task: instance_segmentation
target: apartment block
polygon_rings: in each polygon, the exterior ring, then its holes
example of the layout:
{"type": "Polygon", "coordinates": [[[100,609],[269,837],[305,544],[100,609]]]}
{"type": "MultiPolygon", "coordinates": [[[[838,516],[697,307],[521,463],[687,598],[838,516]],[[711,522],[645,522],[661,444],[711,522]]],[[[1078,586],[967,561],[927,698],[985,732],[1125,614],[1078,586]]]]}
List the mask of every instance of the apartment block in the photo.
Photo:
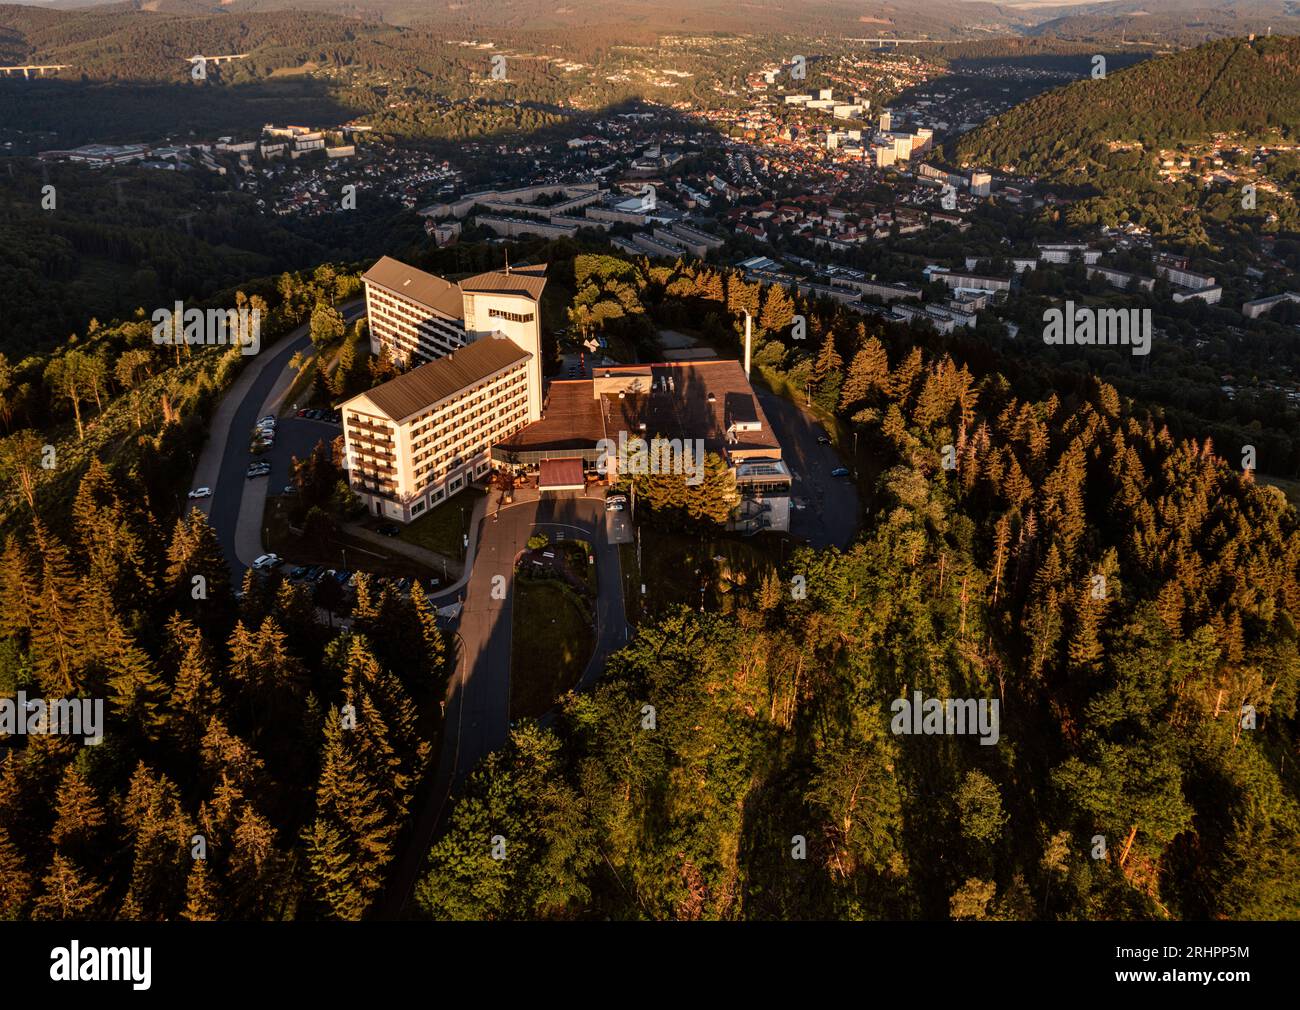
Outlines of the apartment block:
{"type": "Polygon", "coordinates": [[[954,271],[933,271],[930,275],[931,279],[944,284],[956,291],[984,291],[992,293],[1009,292],[1012,286],[1012,278],[1004,278],[954,271]]]}
{"type": "Polygon", "coordinates": [[[1208,288],[1215,286],[1215,277],[1202,274],[1185,269],[1166,265],[1162,263],[1157,263],[1155,269],[1157,274],[1169,280],[1173,285],[1193,290],[1208,288]]]}
{"type": "Polygon", "coordinates": [[[1099,276],[1110,285],[1123,290],[1140,289],[1150,292],[1154,287],[1155,279],[1103,266],[1088,266],[1085,271],[1088,277],[1099,276]]]}

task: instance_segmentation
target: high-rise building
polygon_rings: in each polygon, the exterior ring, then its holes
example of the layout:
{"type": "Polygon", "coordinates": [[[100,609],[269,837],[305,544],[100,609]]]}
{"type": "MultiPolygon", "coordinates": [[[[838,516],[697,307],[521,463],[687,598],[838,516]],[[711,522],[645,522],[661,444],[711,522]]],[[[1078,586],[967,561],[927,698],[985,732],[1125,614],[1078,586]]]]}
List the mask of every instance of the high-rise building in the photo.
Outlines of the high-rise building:
{"type": "Polygon", "coordinates": [[[342,404],[346,459],[352,486],[372,514],[408,521],[489,471],[491,446],[540,417],[542,391],[539,302],[545,282],[544,267],[493,271],[454,284],[385,256],[364,275],[372,351],[385,350],[410,371],[342,404]]]}

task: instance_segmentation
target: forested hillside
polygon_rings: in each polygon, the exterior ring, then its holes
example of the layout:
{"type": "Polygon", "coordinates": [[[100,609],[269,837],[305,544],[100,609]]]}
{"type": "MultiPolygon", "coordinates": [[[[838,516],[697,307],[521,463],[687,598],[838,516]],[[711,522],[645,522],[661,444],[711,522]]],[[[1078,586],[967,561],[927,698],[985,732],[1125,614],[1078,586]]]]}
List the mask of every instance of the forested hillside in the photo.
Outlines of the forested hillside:
{"type": "Polygon", "coordinates": [[[1147,147],[1172,146],[1183,142],[1208,140],[1212,134],[1238,132],[1248,138],[1278,135],[1294,140],[1300,130],[1300,36],[1250,40],[1222,40],[1167,57],[1150,60],[1099,80],[1087,79],[1041,95],[989,121],[960,140],[955,151],[963,163],[1005,167],[1015,172],[1065,178],[1086,168],[1102,174],[1107,167],[1110,142],[1136,142],[1147,147]]]}
{"type": "MultiPolygon", "coordinates": [[[[143,318],[98,327],[57,353],[12,365],[0,354],[0,475],[4,477],[0,561],[0,697],[103,699],[106,708],[100,744],[57,735],[7,736],[0,750],[0,918],[190,920],[299,917],[360,918],[386,883],[386,868],[406,836],[411,795],[429,763],[432,716],[445,684],[448,646],[420,586],[403,598],[387,587],[376,593],[362,574],[348,632],[321,621],[309,588],[246,574],[242,587],[232,585],[225,557],[202,512],[177,509],[217,401],[243,362],[238,349],[157,347],[143,318]]],[[[357,278],[323,267],[305,278],[287,275],[234,296],[264,313],[267,342],[310,317],[314,305],[354,294],[357,278]]]]}
{"type": "Polygon", "coordinates": [[[639,630],[591,695],[569,698],[552,728],[524,727],[473,776],[417,892],[430,917],[799,918],[1274,918],[1300,915],[1300,812],[1294,751],[1300,666],[1294,618],[1300,603],[1300,529],[1282,495],[1229,466],[1208,443],[1174,439],[1158,420],[1095,378],[1040,400],[1020,395],[1015,377],[970,368],[916,346],[914,332],[837,322],[836,309],[807,305],[811,347],[784,338],[793,307],[782,293],[664,267],[605,283],[609,293],[586,299],[612,327],[639,314],[598,309],[639,286],[664,292],[656,320],[702,316],[711,301],[750,308],[765,336],[754,358],[764,375],[793,374],[857,433],[879,475],[865,533],[847,552],[804,553],[733,593],[722,615],[686,611],[639,630]],[[1000,740],[992,747],[970,737],[893,735],[889,703],[919,690],[929,697],[980,697],[1001,703],[1000,740]],[[505,838],[507,859],[493,859],[488,838],[505,838]]]}
{"type": "MultiPolygon", "coordinates": [[[[591,694],[565,699],[553,724],[526,724],[469,779],[416,891],[419,910],[434,918],[1279,918],[1300,915],[1300,784],[1295,766],[1300,529],[1282,495],[1230,466],[1208,442],[1174,438],[1157,415],[1084,374],[1041,397],[1036,376],[946,355],[933,335],[863,320],[708,267],[561,254],[550,248],[554,282],[574,289],[573,325],[636,343],[655,325],[701,325],[723,349],[740,307],[755,314],[755,371],[776,387],[806,383],[816,403],[857,435],[871,480],[864,532],[846,551],[800,551],[728,593],[717,610],[676,612],[642,624],[591,694]],[[913,693],[999,702],[999,739],[893,734],[890,703],[913,693]],[[789,338],[794,311],[808,315],[808,340],[789,338]],[[500,835],[508,857],[493,859],[491,838],[500,835]]],[[[360,917],[372,906],[407,835],[414,785],[428,769],[449,649],[418,592],[408,601],[361,586],[349,633],[334,633],[300,589],[248,577],[237,600],[210,528],[174,503],[215,398],[239,361],[228,352],[157,352],[142,320],[107,325],[58,355],[0,367],[9,435],[0,445],[10,492],[0,570],[0,694],[107,697],[114,732],[96,747],[31,736],[0,761],[0,915],[58,919],[360,917]],[[44,440],[58,450],[54,471],[38,466],[44,440]]],[[[328,269],[248,288],[281,333],[356,283],[328,269]]],[[[481,268],[482,246],[439,250],[438,269],[481,268]]]]}
{"type": "Polygon", "coordinates": [[[122,166],[109,175],[77,165],[55,165],[41,170],[23,161],[20,172],[0,173],[0,301],[6,305],[5,328],[0,334],[0,350],[12,357],[49,348],[86,327],[92,316],[107,319],[182,300],[206,299],[248,277],[263,276],[346,256],[377,256],[382,251],[405,249],[423,236],[418,221],[394,202],[376,201],[370,214],[298,220],[266,215],[252,196],[238,191],[225,179],[206,172],[166,172],[122,166]],[[54,185],[58,203],[54,213],[42,208],[42,186],[54,185]]]}

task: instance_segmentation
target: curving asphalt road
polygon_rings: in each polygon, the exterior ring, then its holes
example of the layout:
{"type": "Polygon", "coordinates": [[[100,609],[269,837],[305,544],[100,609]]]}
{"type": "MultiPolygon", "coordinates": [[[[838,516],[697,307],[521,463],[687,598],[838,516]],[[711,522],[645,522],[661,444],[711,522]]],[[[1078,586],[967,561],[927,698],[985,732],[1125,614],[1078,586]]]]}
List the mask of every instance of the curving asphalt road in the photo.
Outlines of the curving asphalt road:
{"type": "MultiPolygon", "coordinates": [[[[287,363],[297,351],[311,348],[309,324],[303,324],[258,355],[256,360],[247,365],[219,406],[212,421],[209,440],[205,445],[196,468],[194,485],[212,487],[212,496],[197,503],[203,509],[222,546],[235,586],[240,584],[246,567],[261,550],[261,519],[268,488],[286,484],[289,453],[282,443],[265,456],[273,465],[271,477],[248,480],[244,474],[253,457],[248,447],[249,435],[260,417],[272,412],[295,378],[287,363]]],[[[345,320],[349,323],[364,311],[364,300],[356,300],[339,306],[345,320]]],[[[322,434],[335,435],[338,430],[321,425],[322,434]]]]}
{"type": "Polygon", "coordinates": [[[533,533],[541,530],[553,538],[586,539],[595,551],[598,586],[596,605],[597,636],[593,654],[578,685],[585,690],[595,682],[610,655],[628,641],[618,546],[608,538],[603,498],[572,493],[504,506],[491,505],[476,531],[477,544],[469,580],[460,594],[436,597],[441,606],[464,597],[458,625],[458,663],[447,692],[442,750],[434,780],[417,813],[411,842],[392,870],[389,887],[376,912],[380,918],[399,916],[409,899],[452,792],[458,791],[478,762],[505,743],[509,733],[511,625],[515,578],[514,562],[533,533]]]}

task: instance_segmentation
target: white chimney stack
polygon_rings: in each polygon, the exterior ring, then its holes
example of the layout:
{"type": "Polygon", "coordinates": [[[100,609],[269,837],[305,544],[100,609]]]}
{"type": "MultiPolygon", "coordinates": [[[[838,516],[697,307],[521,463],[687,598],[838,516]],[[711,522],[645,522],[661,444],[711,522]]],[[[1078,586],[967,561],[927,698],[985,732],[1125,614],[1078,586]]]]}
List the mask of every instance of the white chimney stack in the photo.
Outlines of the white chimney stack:
{"type": "Polygon", "coordinates": [[[750,376],[751,360],[752,318],[749,312],[745,310],[745,348],[744,369],[747,380],[750,376]]]}

